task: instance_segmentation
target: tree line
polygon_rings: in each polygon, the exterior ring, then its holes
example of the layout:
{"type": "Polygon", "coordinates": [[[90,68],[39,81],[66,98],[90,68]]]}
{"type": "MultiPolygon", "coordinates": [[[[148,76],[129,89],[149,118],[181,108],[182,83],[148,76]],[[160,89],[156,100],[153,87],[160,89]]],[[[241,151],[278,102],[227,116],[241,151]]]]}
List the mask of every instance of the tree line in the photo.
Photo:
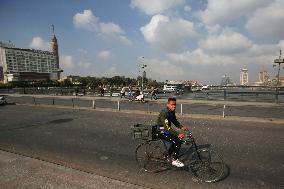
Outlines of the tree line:
{"type": "MultiPolygon", "coordinates": [[[[0,88],[6,88],[27,87],[66,87],[70,88],[75,87],[83,88],[94,89],[101,87],[121,88],[122,87],[126,86],[137,87],[141,87],[142,85],[142,78],[143,77],[139,76],[136,78],[131,78],[123,76],[103,77],[94,77],[89,76],[85,77],[80,77],[72,81],[69,79],[65,79],[61,81],[46,80],[42,81],[16,81],[10,82],[6,84],[0,84],[0,88]]],[[[158,82],[149,78],[143,78],[143,82],[144,88],[153,88],[151,87],[157,88],[162,86],[163,84],[162,82],[158,82]]]]}

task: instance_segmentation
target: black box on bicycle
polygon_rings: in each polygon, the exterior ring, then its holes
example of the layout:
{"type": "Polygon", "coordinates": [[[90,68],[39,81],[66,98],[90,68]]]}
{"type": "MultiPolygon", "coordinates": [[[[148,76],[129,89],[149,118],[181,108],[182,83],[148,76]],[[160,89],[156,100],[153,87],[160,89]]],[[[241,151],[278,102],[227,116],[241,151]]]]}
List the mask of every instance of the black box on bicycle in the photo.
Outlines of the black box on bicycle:
{"type": "Polygon", "coordinates": [[[143,124],[136,124],[131,127],[132,133],[133,140],[134,139],[151,140],[153,139],[153,136],[156,130],[156,126],[147,125],[143,124]]]}

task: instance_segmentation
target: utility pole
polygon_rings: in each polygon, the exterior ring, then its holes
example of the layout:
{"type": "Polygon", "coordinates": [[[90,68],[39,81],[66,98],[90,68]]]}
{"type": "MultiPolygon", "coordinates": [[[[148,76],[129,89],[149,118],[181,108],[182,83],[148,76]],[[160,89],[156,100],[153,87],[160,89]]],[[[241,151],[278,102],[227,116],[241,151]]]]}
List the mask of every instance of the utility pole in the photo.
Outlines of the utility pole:
{"type": "Polygon", "coordinates": [[[276,100],[277,103],[278,101],[278,92],[279,88],[278,90],[280,78],[280,72],[281,64],[284,63],[284,59],[281,58],[282,52],[280,49],[280,53],[279,58],[274,60],[274,64],[273,67],[277,66],[275,65],[278,64],[278,70],[277,77],[276,92],[275,96],[276,100]]]}
{"type": "MultiPolygon", "coordinates": [[[[140,64],[139,67],[142,68],[143,72],[142,73],[142,79],[141,83],[142,81],[141,86],[141,90],[143,93],[144,85],[144,78],[146,75],[146,71],[144,69],[148,66],[145,64],[140,64]]],[[[144,59],[144,57],[140,57],[143,59],[144,59]]]]}

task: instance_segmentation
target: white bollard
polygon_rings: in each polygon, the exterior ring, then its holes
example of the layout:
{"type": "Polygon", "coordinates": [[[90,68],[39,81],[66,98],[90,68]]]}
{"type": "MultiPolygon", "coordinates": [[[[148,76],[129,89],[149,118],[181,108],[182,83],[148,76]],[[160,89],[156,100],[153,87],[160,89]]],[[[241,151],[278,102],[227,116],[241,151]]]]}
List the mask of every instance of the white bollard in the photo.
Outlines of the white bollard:
{"type": "Polygon", "coordinates": [[[225,111],[226,105],[223,105],[223,118],[225,118],[225,111]]]}
{"type": "Polygon", "coordinates": [[[183,116],[183,104],[181,104],[181,116],[183,116]]]}
{"type": "Polygon", "coordinates": [[[95,108],[95,100],[93,98],[92,107],[94,110],[95,108]]]}
{"type": "Polygon", "coordinates": [[[118,111],[120,111],[120,101],[118,101],[118,111]]]}

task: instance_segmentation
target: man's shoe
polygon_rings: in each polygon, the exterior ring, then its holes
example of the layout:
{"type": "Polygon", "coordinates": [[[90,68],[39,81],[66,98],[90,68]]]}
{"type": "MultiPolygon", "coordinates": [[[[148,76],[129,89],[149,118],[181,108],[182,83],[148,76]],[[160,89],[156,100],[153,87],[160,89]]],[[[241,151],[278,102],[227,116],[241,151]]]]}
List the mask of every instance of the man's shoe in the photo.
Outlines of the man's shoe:
{"type": "Polygon", "coordinates": [[[173,158],[172,165],[176,167],[177,167],[181,168],[179,167],[184,167],[184,164],[177,159],[175,161],[173,158]]]}

